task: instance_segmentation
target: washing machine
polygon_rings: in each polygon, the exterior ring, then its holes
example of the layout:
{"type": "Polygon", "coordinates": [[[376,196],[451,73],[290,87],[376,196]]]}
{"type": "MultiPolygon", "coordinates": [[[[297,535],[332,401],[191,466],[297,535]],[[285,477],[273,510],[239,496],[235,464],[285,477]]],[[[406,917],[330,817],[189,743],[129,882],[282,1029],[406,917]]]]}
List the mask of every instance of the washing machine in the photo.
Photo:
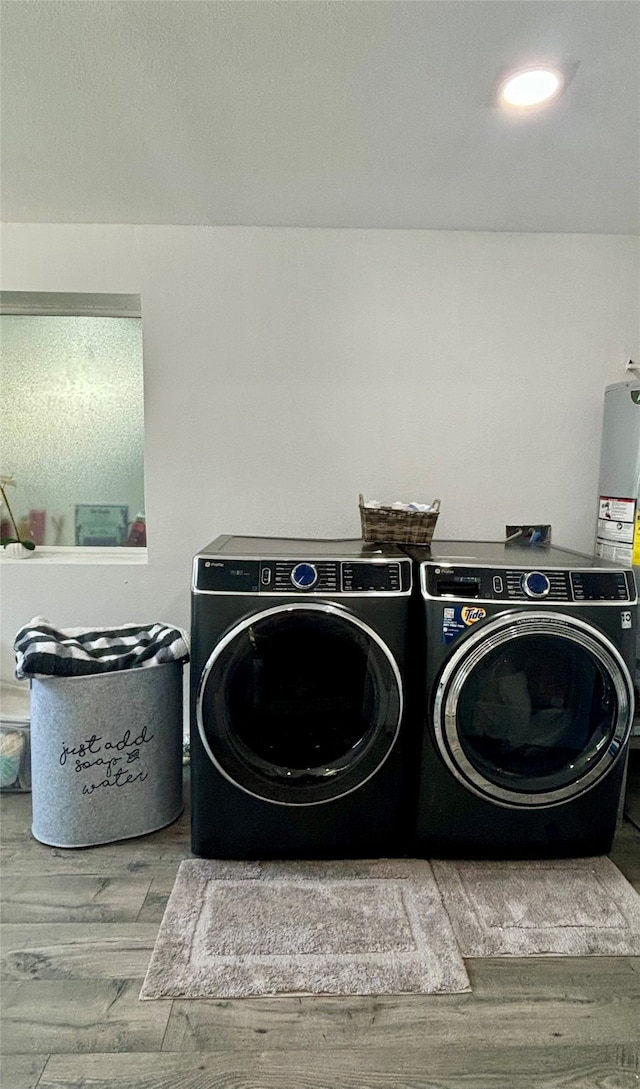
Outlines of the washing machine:
{"type": "Polygon", "coordinates": [[[400,549],[352,540],[315,540],[220,536],[194,557],[191,602],[191,824],[193,853],[203,857],[246,859],[396,856],[407,853],[411,815],[406,783],[412,764],[406,718],[405,678],[413,563],[400,549]]]}
{"type": "Polygon", "coordinates": [[[633,570],[601,559],[559,548],[484,542],[436,541],[429,550],[410,549],[415,564],[413,692],[414,711],[422,733],[414,852],[420,856],[514,858],[575,856],[606,853],[610,849],[620,809],[634,702],[632,675],[635,658],[637,596],[633,570]]]}

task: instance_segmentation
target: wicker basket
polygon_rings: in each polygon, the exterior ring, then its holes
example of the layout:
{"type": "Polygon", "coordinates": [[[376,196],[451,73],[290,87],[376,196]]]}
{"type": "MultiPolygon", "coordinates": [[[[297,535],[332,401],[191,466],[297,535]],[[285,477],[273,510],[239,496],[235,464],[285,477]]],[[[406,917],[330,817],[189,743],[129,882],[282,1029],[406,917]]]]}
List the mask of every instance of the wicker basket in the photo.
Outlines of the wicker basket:
{"type": "Polygon", "coordinates": [[[390,506],[366,507],[362,493],[359,495],[359,505],[363,540],[423,545],[431,544],[440,508],[440,500],[435,498],[431,504],[433,508],[430,512],[411,511],[396,509],[390,506]]]}

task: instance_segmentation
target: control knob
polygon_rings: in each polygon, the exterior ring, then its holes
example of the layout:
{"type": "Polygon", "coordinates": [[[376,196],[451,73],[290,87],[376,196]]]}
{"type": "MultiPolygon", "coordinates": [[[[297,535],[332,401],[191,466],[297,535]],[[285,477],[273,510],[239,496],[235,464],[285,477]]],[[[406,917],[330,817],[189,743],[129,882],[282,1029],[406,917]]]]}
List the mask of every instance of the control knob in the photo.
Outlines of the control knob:
{"type": "Polygon", "coordinates": [[[318,578],[318,573],[316,568],[313,564],[302,562],[295,565],[290,576],[292,584],[298,589],[309,589],[314,586],[318,578]]]}
{"type": "Polygon", "coordinates": [[[528,597],[536,599],[542,598],[547,596],[550,590],[550,581],[546,574],[535,571],[525,573],[522,578],[522,586],[525,593],[528,597]]]}

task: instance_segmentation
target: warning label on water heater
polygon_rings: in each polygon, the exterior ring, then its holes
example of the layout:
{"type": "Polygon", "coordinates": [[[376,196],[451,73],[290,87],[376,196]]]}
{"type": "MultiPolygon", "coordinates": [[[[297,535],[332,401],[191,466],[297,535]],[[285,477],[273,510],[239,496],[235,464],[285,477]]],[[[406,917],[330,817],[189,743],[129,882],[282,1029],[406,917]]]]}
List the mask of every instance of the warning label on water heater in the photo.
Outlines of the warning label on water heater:
{"type": "Polygon", "coordinates": [[[636,525],[636,499],[623,497],[600,496],[595,551],[598,556],[612,561],[631,564],[634,547],[634,540],[636,525]]]}

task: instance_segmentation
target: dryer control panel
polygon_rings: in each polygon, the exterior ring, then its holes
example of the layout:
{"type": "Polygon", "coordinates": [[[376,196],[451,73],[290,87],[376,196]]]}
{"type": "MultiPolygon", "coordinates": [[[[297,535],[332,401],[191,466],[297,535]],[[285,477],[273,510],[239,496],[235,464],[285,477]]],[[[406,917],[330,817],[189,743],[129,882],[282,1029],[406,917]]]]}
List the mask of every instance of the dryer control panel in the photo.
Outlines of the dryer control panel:
{"type": "Polygon", "coordinates": [[[333,596],[343,594],[408,594],[411,589],[411,563],[410,559],[393,561],[309,559],[240,559],[199,556],[194,563],[193,588],[195,592],[232,594],[236,593],[295,594],[317,594],[333,596]]]}
{"type": "Polygon", "coordinates": [[[600,603],[622,602],[631,603],[636,600],[636,590],[632,572],[623,570],[609,570],[587,569],[583,570],[537,569],[474,567],[425,563],[423,567],[422,583],[423,593],[432,598],[450,598],[464,600],[498,601],[600,603]]]}

